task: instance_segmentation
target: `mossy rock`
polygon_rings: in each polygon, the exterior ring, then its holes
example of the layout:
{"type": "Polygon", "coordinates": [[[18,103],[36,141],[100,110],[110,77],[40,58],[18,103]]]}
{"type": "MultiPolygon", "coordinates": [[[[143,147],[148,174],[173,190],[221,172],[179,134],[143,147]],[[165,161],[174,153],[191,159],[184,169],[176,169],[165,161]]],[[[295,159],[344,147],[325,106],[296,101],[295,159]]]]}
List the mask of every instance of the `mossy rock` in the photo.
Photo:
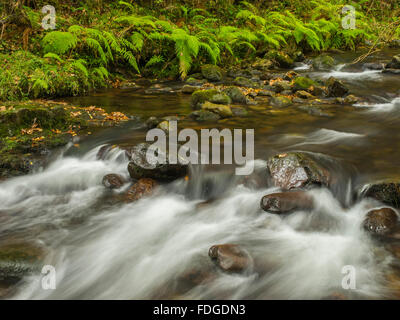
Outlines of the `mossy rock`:
{"type": "Polygon", "coordinates": [[[189,77],[186,81],[187,84],[193,86],[201,86],[208,81],[205,80],[203,78],[202,80],[191,77],[189,77]]]}
{"type": "Polygon", "coordinates": [[[219,104],[230,104],[231,102],[231,98],[226,94],[215,89],[209,89],[205,90],[198,90],[193,93],[191,97],[191,106],[196,109],[199,109],[204,102],[208,101],[212,103],[219,104]]]}
{"type": "Polygon", "coordinates": [[[205,79],[216,82],[222,80],[222,74],[221,70],[218,66],[210,64],[205,65],[201,66],[201,73],[205,79]]]}
{"type": "Polygon", "coordinates": [[[208,101],[203,104],[202,105],[202,110],[209,111],[213,112],[224,118],[230,117],[233,116],[232,110],[231,110],[230,106],[212,103],[208,101]]]}
{"type": "Polygon", "coordinates": [[[292,101],[288,98],[284,96],[276,96],[271,98],[271,103],[273,106],[280,107],[286,107],[291,105],[292,103],[292,101]]]}
{"type": "Polygon", "coordinates": [[[234,79],[234,84],[238,86],[244,87],[255,88],[259,87],[259,85],[251,80],[247,78],[239,76],[234,79]]]}
{"type": "Polygon", "coordinates": [[[281,68],[290,68],[294,66],[294,62],[292,58],[287,54],[286,53],[274,50],[272,50],[267,53],[265,57],[269,59],[273,59],[274,60],[278,63],[281,68]]]}
{"type": "Polygon", "coordinates": [[[335,62],[334,58],[328,55],[324,54],[319,56],[314,59],[312,64],[315,70],[324,71],[328,71],[332,69],[335,63],[335,62]]]}
{"type": "Polygon", "coordinates": [[[244,104],[246,103],[246,96],[239,88],[234,86],[231,86],[226,88],[222,91],[226,94],[231,98],[232,102],[234,102],[244,104]]]}
{"type": "Polygon", "coordinates": [[[294,80],[293,86],[294,90],[306,90],[313,86],[314,86],[318,85],[311,79],[306,77],[303,77],[299,76],[301,77],[296,77],[294,80]]]}

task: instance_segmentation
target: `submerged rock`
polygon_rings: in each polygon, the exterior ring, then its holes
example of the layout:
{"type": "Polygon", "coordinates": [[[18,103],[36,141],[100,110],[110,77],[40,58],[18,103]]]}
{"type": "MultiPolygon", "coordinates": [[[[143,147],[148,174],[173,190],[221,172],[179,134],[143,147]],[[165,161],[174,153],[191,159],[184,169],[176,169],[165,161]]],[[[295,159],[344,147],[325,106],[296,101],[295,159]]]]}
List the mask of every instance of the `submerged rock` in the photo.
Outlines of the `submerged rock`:
{"type": "Polygon", "coordinates": [[[288,213],[297,210],[311,210],[313,207],[313,199],[306,192],[302,191],[292,191],[288,192],[283,192],[266,195],[262,198],[261,203],[261,208],[265,211],[279,214],[284,213],[288,213]]]}
{"type": "Polygon", "coordinates": [[[306,187],[313,185],[323,185],[328,186],[330,182],[331,178],[329,171],[324,168],[308,155],[304,153],[296,152],[290,152],[292,153],[287,153],[276,155],[268,159],[267,164],[268,169],[273,181],[274,185],[286,190],[297,188],[306,187]]]}
{"type": "Polygon", "coordinates": [[[221,81],[222,79],[222,75],[221,70],[219,67],[215,65],[208,64],[206,65],[201,66],[201,73],[203,76],[205,78],[210,81],[215,81],[213,82],[221,81]]]}
{"type": "Polygon", "coordinates": [[[197,121],[216,121],[220,119],[221,117],[217,114],[213,112],[205,110],[198,110],[189,114],[188,117],[193,119],[197,121]]]}
{"type": "Polygon", "coordinates": [[[396,208],[400,208],[400,182],[392,181],[386,181],[382,182],[375,183],[365,186],[361,192],[362,197],[368,197],[373,198],[381,202],[396,208]]]}
{"type": "Polygon", "coordinates": [[[224,271],[231,272],[242,272],[247,270],[251,268],[253,264],[252,258],[249,253],[238,245],[230,244],[224,244],[220,245],[216,245],[212,246],[209,250],[209,255],[212,260],[216,263],[218,267],[224,271]]]}
{"type": "Polygon", "coordinates": [[[331,56],[327,55],[320,55],[314,59],[312,64],[315,70],[324,71],[328,71],[332,69],[334,65],[335,61],[334,60],[331,56]]]}
{"type": "Polygon", "coordinates": [[[168,152],[164,152],[165,158],[165,162],[160,162],[153,152],[148,152],[151,154],[149,161],[146,157],[146,154],[149,149],[150,145],[146,143],[143,143],[136,146],[132,149],[131,156],[131,160],[128,165],[128,170],[130,175],[133,179],[150,178],[157,180],[162,180],[169,181],[174,180],[178,178],[183,177],[187,174],[188,170],[188,165],[183,164],[179,163],[175,164],[171,164],[169,161],[168,152]]]}
{"type": "Polygon", "coordinates": [[[107,188],[112,189],[117,189],[123,186],[124,182],[125,182],[123,177],[121,175],[115,174],[108,174],[104,176],[102,180],[102,184],[107,188]]]}
{"type": "Polygon", "coordinates": [[[215,89],[210,89],[206,90],[198,90],[193,93],[191,97],[191,106],[194,108],[201,108],[201,106],[204,102],[208,101],[212,103],[219,104],[228,104],[232,103],[230,97],[226,94],[215,89]]]}
{"type": "Polygon", "coordinates": [[[152,195],[154,190],[157,186],[157,182],[155,180],[148,178],[144,178],[140,179],[129,189],[125,195],[125,199],[127,202],[131,202],[136,201],[146,196],[148,196],[152,195]]]}
{"type": "Polygon", "coordinates": [[[370,210],[367,214],[363,224],[364,229],[373,234],[379,235],[383,235],[388,234],[395,230],[398,222],[398,218],[397,214],[393,209],[389,208],[379,208],[381,209],[370,210]]]}
{"type": "Polygon", "coordinates": [[[327,82],[328,96],[333,97],[342,97],[345,95],[349,92],[348,88],[343,84],[343,82],[333,77],[330,77],[327,82]]]}

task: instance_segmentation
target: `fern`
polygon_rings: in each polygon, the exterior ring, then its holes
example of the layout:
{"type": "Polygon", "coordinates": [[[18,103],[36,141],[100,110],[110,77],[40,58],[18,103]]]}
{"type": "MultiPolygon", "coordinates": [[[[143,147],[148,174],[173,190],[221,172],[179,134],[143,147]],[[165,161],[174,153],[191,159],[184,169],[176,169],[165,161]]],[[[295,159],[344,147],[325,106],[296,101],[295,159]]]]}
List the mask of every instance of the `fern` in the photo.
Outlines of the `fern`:
{"type": "Polygon", "coordinates": [[[70,50],[75,48],[78,42],[78,38],[73,34],[69,32],[53,31],[46,34],[46,36],[42,39],[42,43],[43,49],[45,53],[49,53],[49,52],[61,55],[65,53],[70,50]]]}

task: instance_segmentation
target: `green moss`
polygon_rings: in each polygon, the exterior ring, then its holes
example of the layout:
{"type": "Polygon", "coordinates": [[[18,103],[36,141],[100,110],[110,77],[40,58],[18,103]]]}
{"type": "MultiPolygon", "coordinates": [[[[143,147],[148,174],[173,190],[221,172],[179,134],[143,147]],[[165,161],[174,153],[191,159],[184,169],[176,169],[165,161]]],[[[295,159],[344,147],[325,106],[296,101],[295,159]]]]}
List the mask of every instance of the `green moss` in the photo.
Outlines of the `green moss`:
{"type": "Polygon", "coordinates": [[[202,104],[207,101],[217,104],[230,104],[231,100],[229,96],[215,89],[209,89],[207,90],[198,90],[193,93],[191,97],[191,106],[194,108],[200,108],[201,104],[202,104]]]}
{"type": "Polygon", "coordinates": [[[294,79],[294,88],[297,90],[305,90],[311,87],[312,86],[316,86],[316,84],[312,79],[300,76],[294,79]]]}

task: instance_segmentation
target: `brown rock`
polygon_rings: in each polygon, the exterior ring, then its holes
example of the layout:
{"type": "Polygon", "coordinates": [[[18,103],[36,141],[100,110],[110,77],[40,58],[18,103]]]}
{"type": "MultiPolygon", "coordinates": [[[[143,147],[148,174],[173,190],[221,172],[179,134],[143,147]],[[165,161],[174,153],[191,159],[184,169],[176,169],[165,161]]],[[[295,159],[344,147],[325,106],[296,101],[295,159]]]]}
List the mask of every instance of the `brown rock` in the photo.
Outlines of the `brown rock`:
{"type": "Polygon", "coordinates": [[[113,189],[117,189],[123,186],[124,182],[125,182],[124,178],[120,175],[116,174],[108,174],[103,177],[102,183],[106,188],[113,189]]]}
{"type": "Polygon", "coordinates": [[[367,214],[365,219],[363,223],[364,229],[368,231],[373,234],[380,235],[390,234],[396,227],[398,222],[398,218],[397,214],[393,209],[389,208],[379,208],[381,209],[370,210],[367,214]]]}
{"type": "Polygon", "coordinates": [[[331,178],[330,173],[307,154],[299,152],[292,152],[277,155],[268,159],[267,166],[274,184],[279,187],[286,190],[314,185],[322,185],[329,186],[331,178]]]}
{"type": "Polygon", "coordinates": [[[145,196],[149,196],[153,193],[154,189],[157,185],[157,183],[155,180],[148,178],[142,178],[137,181],[127,192],[125,198],[127,202],[131,202],[136,201],[140,199],[145,196]]]}
{"type": "Polygon", "coordinates": [[[313,207],[313,199],[306,192],[302,191],[293,191],[289,192],[286,192],[269,194],[264,196],[261,201],[261,208],[265,211],[279,214],[284,213],[288,213],[297,210],[311,210],[313,207]]]}
{"type": "Polygon", "coordinates": [[[212,246],[209,250],[209,255],[212,260],[214,260],[218,267],[224,271],[231,272],[242,272],[252,267],[253,263],[252,259],[248,252],[239,246],[232,244],[223,244],[221,245],[216,245],[212,246]]]}

